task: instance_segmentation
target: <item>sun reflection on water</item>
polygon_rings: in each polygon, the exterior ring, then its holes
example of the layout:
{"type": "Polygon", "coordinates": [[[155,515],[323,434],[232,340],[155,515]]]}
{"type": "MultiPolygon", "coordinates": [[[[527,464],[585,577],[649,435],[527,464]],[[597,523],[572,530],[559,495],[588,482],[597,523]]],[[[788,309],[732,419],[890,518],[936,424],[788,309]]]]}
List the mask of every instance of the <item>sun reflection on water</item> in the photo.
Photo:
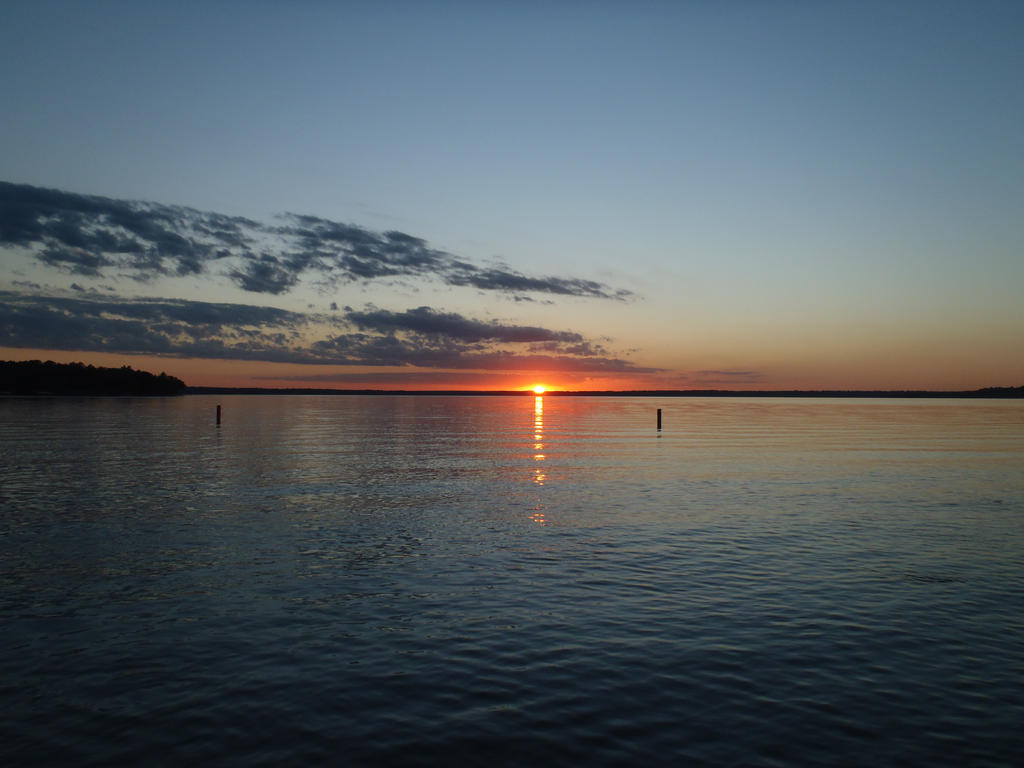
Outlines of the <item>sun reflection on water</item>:
{"type": "Polygon", "coordinates": [[[543,452],[544,448],[543,435],[543,397],[539,396],[535,396],[534,413],[534,449],[535,453],[534,458],[535,461],[542,461],[546,458],[543,452]]]}
{"type": "MultiPolygon", "coordinates": [[[[535,397],[534,408],[534,461],[544,461],[546,457],[544,453],[544,439],[543,430],[544,426],[543,415],[543,397],[539,394],[535,397]]],[[[531,521],[541,525],[547,525],[547,519],[543,511],[544,505],[539,503],[533,507],[529,517],[531,521]]],[[[533,477],[533,483],[537,486],[544,486],[547,476],[544,470],[539,467],[534,470],[533,477]]]]}

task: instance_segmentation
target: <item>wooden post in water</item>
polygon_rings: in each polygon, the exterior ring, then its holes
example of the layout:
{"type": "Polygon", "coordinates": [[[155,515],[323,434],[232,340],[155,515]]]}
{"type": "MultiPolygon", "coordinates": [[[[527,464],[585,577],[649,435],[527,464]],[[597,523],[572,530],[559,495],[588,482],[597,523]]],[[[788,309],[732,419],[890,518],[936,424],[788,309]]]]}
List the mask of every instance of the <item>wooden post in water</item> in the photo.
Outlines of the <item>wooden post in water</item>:
{"type": "Polygon", "coordinates": [[[662,430],[662,409],[658,408],[657,411],[657,430],[660,431],[662,430]]]}
{"type": "MultiPolygon", "coordinates": [[[[216,425],[220,427],[221,421],[221,405],[218,404],[216,407],[216,425]]],[[[660,424],[660,413],[659,415],[659,426],[660,424]]]]}

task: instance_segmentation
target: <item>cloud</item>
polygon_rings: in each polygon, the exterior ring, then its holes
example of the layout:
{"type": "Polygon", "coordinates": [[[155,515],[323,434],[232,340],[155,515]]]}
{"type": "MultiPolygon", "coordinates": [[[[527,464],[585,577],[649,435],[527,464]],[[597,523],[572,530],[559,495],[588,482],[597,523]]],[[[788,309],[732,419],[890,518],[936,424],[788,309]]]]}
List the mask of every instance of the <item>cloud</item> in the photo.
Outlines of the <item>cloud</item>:
{"type": "Polygon", "coordinates": [[[243,268],[233,269],[229,274],[244,291],[259,293],[280,294],[287,292],[298,282],[302,270],[296,269],[286,261],[264,253],[247,261],[243,268]]]}
{"type": "Polygon", "coordinates": [[[538,292],[595,298],[611,298],[624,300],[633,296],[630,291],[622,289],[613,291],[601,283],[581,279],[545,278],[532,278],[516,273],[503,270],[490,269],[484,271],[478,270],[470,271],[465,274],[453,274],[447,282],[463,286],[468,285],[483,290],[492,290],[510,292],[538,292]]]}
{"type": "Polygon", "coordinates": [[[261,225],[249,219],[202,212],[186,207],[110,199],[0,181],[0,244],[32,248],[42,263],[85,276],[98,276],[115,267],[143,280],[158,275],[185,275],[201,273],[208,262],[231,255],[244,257],[252,255],[250,231],[257,231],[261,225]]]}
{"type": "Polygon", "coordinates": [[[136,354],[264,360],[293,360],[289,344],[298,338],[298,333],[309,321],[304,315],[275,308],[166,299],[158,300],[134,300],[52,296],[30,296],[0,291],[0,346],[62,350],[114,352],[136,354]]]}
{"type": "Polygon", "coordinates": [[[314,348],[323,359],[338,364],[354,364],[384,366],[400,366],[411,365],[427,368],[525,371],[530,370],[544,370],[553,372],[584,371],[651,373],[659,369],[639,367],[625,360],[601,356],[580,357],[561,354],[527,354],[511,350],[496,350],[445,341],[427,345],[418,344],[415,340],[391,335],[383,336],[349,333],[335,336],[315,343],[314,348]]]}
{"type": "Polygon", "coordinates": [[[755,383],[763,380],[764,373],[754,370],[702,370],[695,372],[695,384],[703,385],[714,384],[727,384],[731,385],[748,383],[755,383]]]}
{"type": "Polygon", "coordinates": [[[455,386],[467,389],[498,387],[503,385],[511,390],[522,384],[522,374],[514,373],[458,371],[446,372],[412,370],[405,371],[347,372],[304,375],[266,376],[257,376],[252,378],[260,381],[288,383],[292,385],[302,383],[307,385],[326,384],[340,384],[357,385],[368,388],[397,384],[401,387],[421,387],[442,388],[455,386]]]}
{"type": "Polygon", "coordinates": [[[73,274],[98,278],[101,274],[101,268],[111,266],[115,263],[101,255],[78,248],[63,248],[56,245],[43,249],[38,255],[39,260],[51,267],[64,268],[73,274]]]}
{"type": "Polygon", "coordinates": [[[0,245],[28,248],[41,264],[87,278],[120,274],[143,282],[158,277],[210,274],[212,265],[224,262],[217,273],[247,292],[277,295],[286,293],[307,277],[328,287],[343,282],[426,277],[448,285],[508,294],[517,301],[530,300],[530,293],[619,300],[632,298],[631,292],[593,281],[568,277],[528,276],[506,267],[483,268],[433,247],[420,238],[397,231],[378,232],[310,215],[284,213],[272,224],[180,206],[105,198],[0,181],[0,245]]]}
{"type": "Polygon", "coordinates": [[[705,376],[739,377],[745,378],[759,376],[761,376],[760,372],[751,370],[702,370],[697,372],[698,375],[705,376]]]}
{"type": "Polygon", "coordinates": [[[383,366],[462,370],[526,370],[651,373],[658,369],[643,368],[609,355],[604,348],[573,332],[482,321],[425,307],[395,313],[370,306],[361,310],[347,309],[340,316],[295,312],[273,307],[170,299],[120,299],[95,295],[45,296],[0,291],[0,346],[49,349],[348,366],[383,366]]]}
{"type": "Polygon", "coordinates": [[[373,308],[362,311],[349,311],[345,317],[359,328],[383,332],[407,331],[418,335],[456,339],[467,342],[478,342],[488,340],[511,342],[582,342],[582,337],[578,333],[553,331],[539,327],[511,325],[469,319],[455,313],[440,312],[425,306],[402,312],[394,312],[373,308]]]}

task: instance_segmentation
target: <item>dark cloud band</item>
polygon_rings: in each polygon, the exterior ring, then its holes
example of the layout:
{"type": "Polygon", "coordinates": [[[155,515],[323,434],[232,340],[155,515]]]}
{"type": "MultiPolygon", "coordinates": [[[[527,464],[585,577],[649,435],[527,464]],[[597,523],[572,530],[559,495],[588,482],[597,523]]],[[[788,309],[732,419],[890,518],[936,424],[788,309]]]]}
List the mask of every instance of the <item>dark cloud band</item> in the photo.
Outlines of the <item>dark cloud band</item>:
{"type": "Polygon", "coordinates": [[[467,342],[478,342],[490,340],[518,343],[533,342],[581,342],[583,337],[576,333],[554,331],[538,327],[511,325],[468,319],[456,313],[443,313],[424,306],[402,312],[394,312],[370,307],[363,311],[348,310],[346,318],[361,329],[370,330],[386,333],[404,331],[426,336],[443,336],[467,342]]]}
{"type": "Polygon", "coordinates": [[[332,315],[305,314],[271,307],[168,299],[116,299],[97,297],[28,295],[15,292],[0,292],[0,345],[6,347],[105,352],[328,365],[394,366],[460,370],[529,370],[649,373],[657,371],[609,356],[605,349],[573,332],[482,321],[425,307],[395,313],[373,307],[332,315]]]}
{"type": "Polygon", "coordinates": [[[88,278],[124,274],[141,281],[160,276],[185,276],[209,273],[211,263],[226,261],[220,273],[245,291],[276,295],[288,292],[306,276],[328,285],[341,282],[416,277],[433,278],[449,285],[505,293],[521,298],[531,293],[623,300],[633,295],[628,291],[577,278],[530,276],[505,268],[483,268],[428,245],[424,240],[398,231],[378,232],[309,215],[285,214],[272,224],[179,206],[104,198],[0,181],[0,245],[29,248],[42,264],[88,278]]]}

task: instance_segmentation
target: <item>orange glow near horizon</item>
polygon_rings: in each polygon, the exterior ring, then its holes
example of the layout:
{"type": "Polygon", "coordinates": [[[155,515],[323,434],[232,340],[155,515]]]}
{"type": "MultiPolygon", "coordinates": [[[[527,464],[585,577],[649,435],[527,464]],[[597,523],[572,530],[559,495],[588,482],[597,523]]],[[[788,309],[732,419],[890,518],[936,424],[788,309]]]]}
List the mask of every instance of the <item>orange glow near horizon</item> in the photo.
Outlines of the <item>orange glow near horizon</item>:
{"type": "MultiPolygon", "coordinates": [[[[760,359],[755,367],[768,371],[762,378],[749,381],[691,375],[596,374],[556,372],[554,385],[548,373],[505,371],[455,371],[366,366],[313,366],[309,364],[197,358],[26,348],[0,347],[0,360],[52,360],[59,363],[75,362],[117,368],[126,365],[155,374],[164,373],[180,378],[189,386],[328,389],[505,391],[535,394],[535,387],[542,386],[546,395],[565,392],[602,390],[615,391],[664,389],[803,390],[970,390],[988,386],[1019,386],[1024,375],[1021,355],[1001,358],[983,344],[961,350],[962,364],[952,365],[948,358],[927,349],[916,352],[883,350],[875,354],[846,344],[843,358],[788,359],[783,365],[760,359]],[[547,379],[543,385],[526,377],[531,374],[547,379]]],[[[733,363],[715,361],[701,366],[728,369],[733,363]]]]}
{"type": "Polygon", "coordinates": [[[537,395],[543,395],[546,390],[545,386],[541,385],[537,385],[533,387],[533,392],[537,395]]]}

